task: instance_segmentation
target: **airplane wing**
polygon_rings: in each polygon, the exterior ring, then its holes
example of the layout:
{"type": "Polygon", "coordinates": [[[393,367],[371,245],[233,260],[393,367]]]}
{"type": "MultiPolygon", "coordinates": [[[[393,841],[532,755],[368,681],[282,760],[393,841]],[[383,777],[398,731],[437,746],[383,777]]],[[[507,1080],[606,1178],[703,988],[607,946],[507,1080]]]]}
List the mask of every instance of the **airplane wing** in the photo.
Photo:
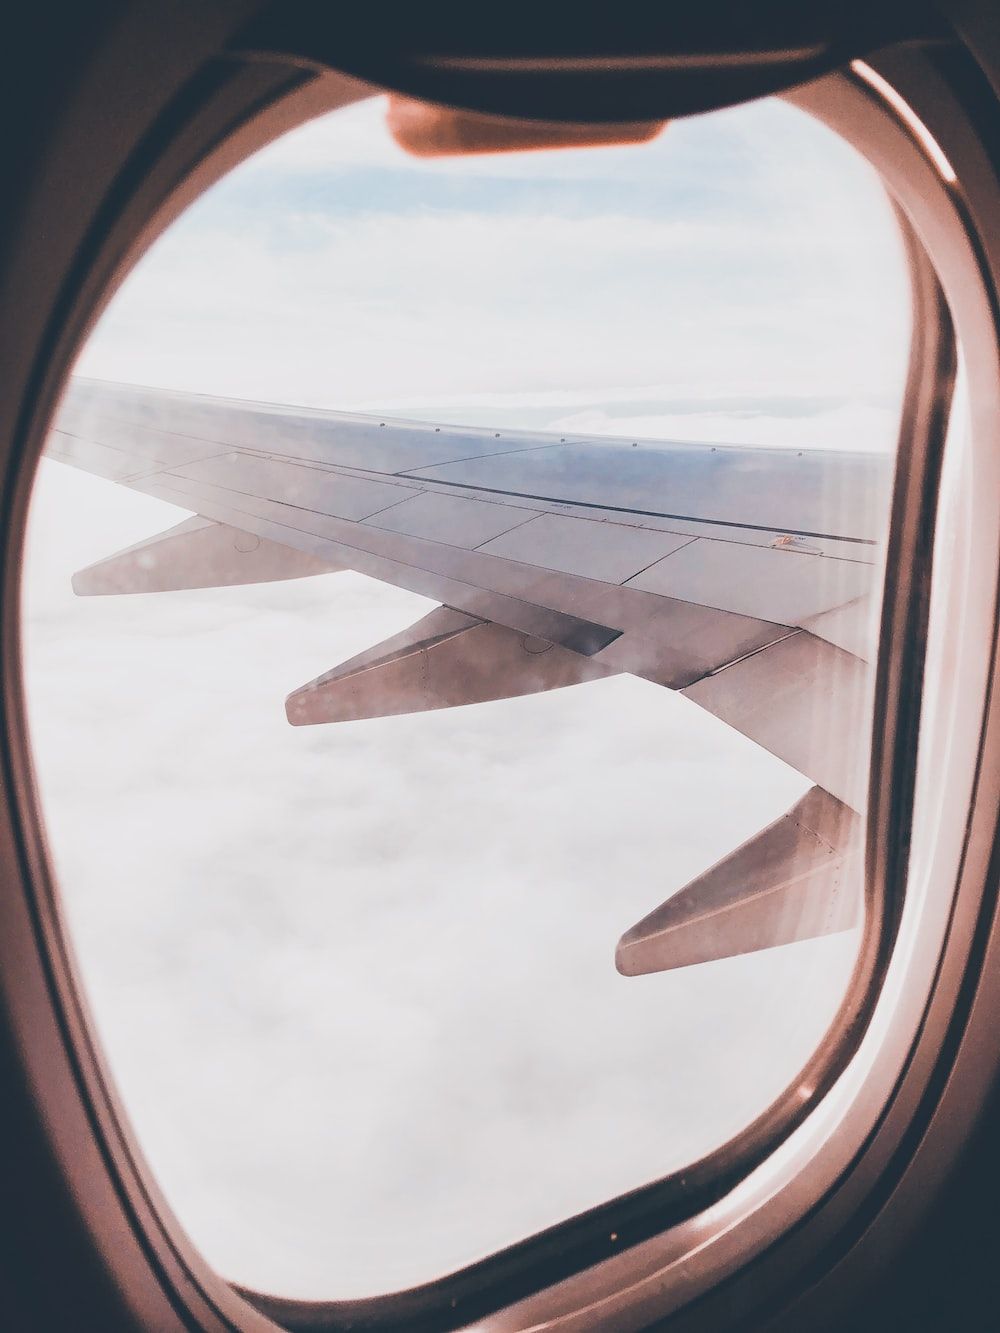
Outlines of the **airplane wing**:
{"type": "Polygon", "coordinates": [[[228,585],[349,568],[437,600],[441,605],[414,626],[294,691],[285,706],[294,725],[382,716],[526,694],[627,671],[681,692],[805,774],[816,784],[797,807],[625,933],[616,960],[625,974],[655,971],[844,928],[856,919],[865,770],[858,742],[869,719],[867,648],[881,574],[881,531],[891,477],[888,457],[850,452],[753,448],[478,429],[249,403],[76,379],[70,386],[47,445],[47,455],[190,510],[192,519],[76,574],[73,588],[82,595],[228,585]]]}

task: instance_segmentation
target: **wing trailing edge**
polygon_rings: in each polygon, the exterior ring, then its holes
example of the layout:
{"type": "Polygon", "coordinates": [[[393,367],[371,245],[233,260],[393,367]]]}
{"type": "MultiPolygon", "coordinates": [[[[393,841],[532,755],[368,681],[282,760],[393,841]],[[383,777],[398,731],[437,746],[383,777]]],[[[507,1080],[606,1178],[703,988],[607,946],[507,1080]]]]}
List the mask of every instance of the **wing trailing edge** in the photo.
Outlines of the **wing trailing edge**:
{"type": "Polygon", "coordinates": [[[174,527],[138,543],[77,572],[72,578],[73,591],[82,596],[183,590],[231,586],[284,580],[337,571],[343,569],[297,549],[195,514],[174,527]]]}
{"type": "Polygon", "coordinates": [[[861,816],[820,787],[813,787],[792,809],[661,905],[623,935],[616,949],[616,967],[623,976],[638,976],[743,954],[849,929],[861,921],[864,830],[861,816]]]}
{"type": "Polygon", "coordinates": [[[294,725],[349,721],[426,711],[536,693],[616,674],[615,670],[560,645],[442,606],[408,628],[293,692],[286,701],[286,717],[294,725]]]}

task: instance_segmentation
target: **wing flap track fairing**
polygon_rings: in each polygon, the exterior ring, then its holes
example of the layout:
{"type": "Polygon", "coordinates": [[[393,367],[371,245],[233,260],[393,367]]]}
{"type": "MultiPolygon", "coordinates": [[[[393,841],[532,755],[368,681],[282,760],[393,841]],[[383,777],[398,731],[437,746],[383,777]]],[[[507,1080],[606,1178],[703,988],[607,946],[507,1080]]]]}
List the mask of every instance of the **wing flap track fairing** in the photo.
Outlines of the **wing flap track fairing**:
{"type": "Polygon", "coordinates": [[[862,902],[864,829],[861,816],[820,787],[812,787],[793,808],[665,902],[623,935],[616,949],[616,967],[623,976],[637,976],[743,954],[849,929],[859,922],[862,902]]]}
{"type": "Polygon", "coordinates": [[[179,524],[77,572],[72,579],[73,591],[82,596],[183,590],[233,586],[284,580],[337,571],[342,568],[297,549],[195,514],[179,524]]]}
{"type": "Polygon", "coordinates": [[[615,674],[615,670],[560,645],[442,606],[399,634],[362,653],[292,693],[286,702],[287,719],[294,725],[349,721],[426,711],[541,692],[615,674]]]}

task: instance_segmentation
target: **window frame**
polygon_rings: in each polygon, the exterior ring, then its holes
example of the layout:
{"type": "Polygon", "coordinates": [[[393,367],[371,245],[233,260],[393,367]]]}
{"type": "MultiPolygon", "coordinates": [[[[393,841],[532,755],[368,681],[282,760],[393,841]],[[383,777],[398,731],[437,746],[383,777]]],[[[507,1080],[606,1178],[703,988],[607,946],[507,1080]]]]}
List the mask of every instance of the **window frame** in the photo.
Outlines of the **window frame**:
{"type": "MultiPolygon", "coordinates": [[[[267,119],[262,110],[278,96],[315,97],[317,91],[301,72],[265,65],[216,71],[196,95],[177,87],[167,113],[151,114],[146,133],[158,147],[156,170],[117,181],[110,205],[102,201],[97,180],[89,247],[82,250],[70,288],[54,295],[47,335],[40,331],[34,373],[24,376],[23,411],[4,460],[17,477],[4,491],[5,796],[0,851],[7,890],[0,911],[3,998],[12,1029],[23,1037],[18,1052],[32,1096],[48,1125],[51,1155],[68,1183],[91,1248],[118,1291],[128,1290],[127,1307],[139,1327],[273,1328],[207,1267],[167,1213],[118,1108],[79,994],[69,945],[63,934],[38,819],[21,694],[18,633],[20,548],[33,469],[66,369],[115,285],[179,206],[246,152],[261,145],[267,119]]],[[[552,1314],[587,1308],[595,1327],[609,1327],[595,1300],[619,1300],[624,1285],[637,1293],[620,1327],[633,1327],[717,1282],[720,1268],[690,1263],[692,1230],[679,1224],[671,1233],[658,1234],[535,1299],[552,1314]],[[664,1244],[687,1244],[681,1258],[697,1271],[686,1288],[677,1285],[664,1297],[664,1244]]],[[[993,844],[989,827],[975,827],[966,860],[966,897],[978,922],[985,880],[982,851],[993,844]]],[[[989,293],[991,347],[996,345],[995,295],[980,246],[978,275],[970,279],[968,255],[951,265],[980,293],[965,293],[968,305],[989,293]]],[[[991,172],[980,174],[977,204],[982,215],[1000,194],[991,172]]],[[[933,119],[927,120],[957,166],[962,159],[961,113],[956,134],[940,134],[933,119]]],[[[964,226],[975,232],[970,201],[947,197],[964,226]]],[[[982,932],[952,959],[961,977],[973,946],[987,947],[982,932]]],[[[530,1298],[502,1319],[535,1318],[530,1298]]],[[[747,1260],[745,1245],[727,1261],[731,1272],[747,1260]]],[[[891,121],[884,107],[868,105],[875,122],[891,121]]],[[[546,1255],[544,1288],[550,1286],[557,1272],[546,1255]]],[[[278,116],[283,129],[294,123],[286,103],[278,116]]],[[[1000,719],[991,715],[988,737],[996,738],[1000,719]]],[[[716,1241],[735,1233],[731,1217],[716,1241]]],[[[899,125],[887,133],[899,150],[899,125]]],[[[786,1207],[779,1230],[791,1225],[786,1207]]],[[[935,229],[925,217],[917,230],[935,229]]],[[[843,75],[829,76],[839,89],[843,75]]],[[[891,82],[901,72],[889,65],[891,82]]],[[[329,1322],[301,1327],[337,1327],[329,1322]]]]}

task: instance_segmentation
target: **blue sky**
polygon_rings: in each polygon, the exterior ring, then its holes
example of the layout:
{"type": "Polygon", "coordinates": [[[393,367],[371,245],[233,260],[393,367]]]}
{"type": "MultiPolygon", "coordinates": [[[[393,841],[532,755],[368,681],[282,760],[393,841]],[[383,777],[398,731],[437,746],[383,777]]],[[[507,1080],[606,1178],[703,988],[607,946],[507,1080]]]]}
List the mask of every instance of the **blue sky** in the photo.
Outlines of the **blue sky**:
{"type": "MultiPolygon", "coordinates": [[[[656,977],[621,979],[611,962],[619,933],[789,806],[804,779],[682,698],[630,677],[480,707],[313,729],[287,727],[282,702],[289,691],[427,613],[425,600],[347,572],[283,585],[130,598],[74,599],[72,571],[185,517],[170,506],[45,462],[38,483],[26,580],[27,667],[32,730],[52,847],[84,980],[110,1063],[148,1159],[184,1226],[225,1276],[292,1296],[364,1296],[427,1279],[689,1161],[723,1142],[769,1103],[821,1038],[850,970],[855,940],[848,935],[656,977]]],[[[378,101],[336,113],[281,140],[213,189],[159,241],[121,290],[79,361],[88,375],[224,395],[487,424],[787,445],[892,448],[909,326],[905,281],[892,215],[871,172],[825,130],[787,107],[767,103],[671,126],[649,147],[418,164],[391,144],[378,101]]]]}

